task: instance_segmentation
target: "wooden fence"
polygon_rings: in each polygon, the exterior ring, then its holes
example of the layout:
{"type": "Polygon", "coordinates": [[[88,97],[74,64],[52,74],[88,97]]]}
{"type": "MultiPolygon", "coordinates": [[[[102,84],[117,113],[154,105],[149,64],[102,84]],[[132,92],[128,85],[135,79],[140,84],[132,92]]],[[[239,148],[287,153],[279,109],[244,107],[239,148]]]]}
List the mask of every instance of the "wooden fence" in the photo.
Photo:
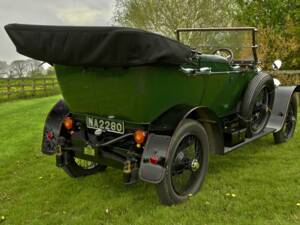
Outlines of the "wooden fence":
{"type": "Polygon", "coordinates": [[[60,92],[56,78],[50,78],[45,77],[43,78],[30,78],[8,79],[0,79],[0,102],[7,101],[20,98],[29,98],[39,96],[47,96],[57,94],[61,93],[60,92]]]}

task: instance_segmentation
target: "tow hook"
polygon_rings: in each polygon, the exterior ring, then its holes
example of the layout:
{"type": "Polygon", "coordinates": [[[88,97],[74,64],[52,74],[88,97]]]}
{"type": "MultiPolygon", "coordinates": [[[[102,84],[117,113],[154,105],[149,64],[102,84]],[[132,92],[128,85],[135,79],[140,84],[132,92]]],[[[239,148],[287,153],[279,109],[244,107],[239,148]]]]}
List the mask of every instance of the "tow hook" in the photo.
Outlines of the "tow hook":
{"type": "Polygon", "coordinates": [[[64,165],[64,159],[62,151],[60,146],[58,146],[56,154],[56,166],[59,167],[63,167],[64,165]]]}
{"type": "Polygon", "coordinates": [[[126,162],[125,160],[123,171],[123,180],[125,184],[132,184],[136,182],[137,182],[138,178],[138,170],[137,165],[136,163],[129,160],[127,160],[126,162]]]}

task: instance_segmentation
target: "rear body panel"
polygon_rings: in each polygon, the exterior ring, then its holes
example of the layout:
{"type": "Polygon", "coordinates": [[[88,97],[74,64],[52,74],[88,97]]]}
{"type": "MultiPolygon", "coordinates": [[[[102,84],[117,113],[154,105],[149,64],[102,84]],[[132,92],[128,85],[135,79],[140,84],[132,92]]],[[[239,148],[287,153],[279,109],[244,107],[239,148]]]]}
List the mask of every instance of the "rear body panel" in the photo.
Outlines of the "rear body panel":
{"type": "Polygon", "coordinates": [[[72,67],[57,65],[55,67],[59,84],[64,98],[71,111],[75,113],[94,115],[104,117],[113,116],[117,119],[137,123],[150,123],[167,110],[177,105],[181,104],[195,106],[203,105],[208,107],[221,117],[231,113],[238,102],[248,81],[254,74],[243,72],[238,73],[228,72],[228,68],[224,67],[224,64],[218,63],[210,63],[203,60],[200,67],[207,66],[213,67],[211,73],[192,76],[188,76],[181,71],[179,66],[151,66],[120,68],[94,68],[72,67]]]}

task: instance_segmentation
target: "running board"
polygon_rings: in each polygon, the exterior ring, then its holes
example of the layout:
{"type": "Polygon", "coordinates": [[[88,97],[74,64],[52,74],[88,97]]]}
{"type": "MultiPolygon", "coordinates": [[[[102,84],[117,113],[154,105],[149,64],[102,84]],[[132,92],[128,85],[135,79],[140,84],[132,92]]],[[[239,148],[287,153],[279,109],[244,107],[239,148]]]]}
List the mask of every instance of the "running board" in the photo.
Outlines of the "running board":
{"type": "Polygon", "coordinates": [[[251,142],[264,136],[274,132],[277,129],[271,128],[265,128],[263,132],[251,138],[246,138],[245,141],[242,142],[234,146],[230,147],[225,147],[224,150],[224,154],[225,154],[234,150],[242,146],[251,142]]]}

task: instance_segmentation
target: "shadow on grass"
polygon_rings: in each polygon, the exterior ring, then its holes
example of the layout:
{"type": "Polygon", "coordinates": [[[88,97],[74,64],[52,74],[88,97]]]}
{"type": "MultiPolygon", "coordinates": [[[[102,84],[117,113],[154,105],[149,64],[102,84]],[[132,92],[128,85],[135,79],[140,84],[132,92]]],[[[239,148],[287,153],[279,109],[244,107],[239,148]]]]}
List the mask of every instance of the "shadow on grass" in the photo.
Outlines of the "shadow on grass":
{"type": "Polygon", "coordinates": [[[249,167],[249,164],[253,163],[259,160],[266,160],[270,158],[270,154],[265,154],[274,149],[269,149],[274,146],[274,142],[271,135],[266,136],[268,137],[264,137],[235,150],[224,155],[219,155],[211,154],[210,158],[209,173],[213,174],[217,174],[223,171],[228,171],[237,170],[249,167]]]}

